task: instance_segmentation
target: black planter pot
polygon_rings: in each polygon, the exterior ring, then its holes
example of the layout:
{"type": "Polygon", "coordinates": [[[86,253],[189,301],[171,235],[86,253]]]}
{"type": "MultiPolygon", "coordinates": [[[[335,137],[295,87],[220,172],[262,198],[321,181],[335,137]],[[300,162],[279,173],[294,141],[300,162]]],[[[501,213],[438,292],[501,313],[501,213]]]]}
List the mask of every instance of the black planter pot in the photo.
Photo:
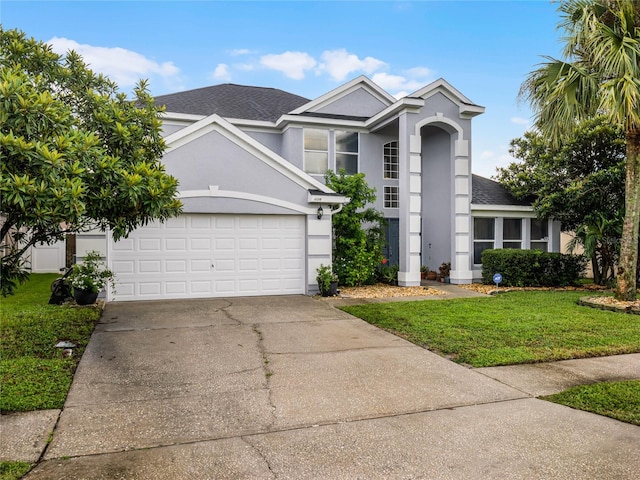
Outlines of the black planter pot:
{"type": "Polygon", "coordinates": [[[74,288],[74,299],[78,305],[91,305],[95,303],[99,293],[88,290],[85,290],[74,288]]]}
{"type": "Polygon", "coordinates": [[[338,295],[338,283],[338,281],[331,282],[328,290],[324,290],[321,285],[320,287],[320,292],[323,297],[334,296],[338,295]]]}

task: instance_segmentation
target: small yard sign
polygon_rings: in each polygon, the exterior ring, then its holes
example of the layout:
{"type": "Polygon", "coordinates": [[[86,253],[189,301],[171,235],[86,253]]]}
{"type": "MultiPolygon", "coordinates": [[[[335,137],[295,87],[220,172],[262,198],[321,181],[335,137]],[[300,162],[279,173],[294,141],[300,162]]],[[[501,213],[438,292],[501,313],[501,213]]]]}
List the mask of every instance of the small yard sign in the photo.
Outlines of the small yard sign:
{"type": "Polygon", "coordinates": [[[493,280],[497,287],[499,287],[499,285],[502,281],[503,279],[501,274],[499,273],[495,273],[493,277],[493,280]]]}

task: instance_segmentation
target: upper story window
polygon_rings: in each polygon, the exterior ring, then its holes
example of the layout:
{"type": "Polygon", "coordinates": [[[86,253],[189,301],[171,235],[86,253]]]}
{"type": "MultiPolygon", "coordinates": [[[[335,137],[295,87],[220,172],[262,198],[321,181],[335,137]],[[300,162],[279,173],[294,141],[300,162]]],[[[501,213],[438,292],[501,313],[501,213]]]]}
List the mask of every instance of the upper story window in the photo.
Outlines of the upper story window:
{"type": "Polygon", "coordinates": [[[335,131],[336,159],[336,171],[345,170],[347,174],[354,174],[358,173],[358,163],[359,143],[358,132],[335,131]]]}
{"type": "Polygon", "coordinates": [[[530,248],[544,251],[544,252],[548,251],[548,238],[549,234],[548,229],[548,221],[546,220],[531,219],[531,237],[530,248]]]}
{"type": "Polygon", "coordinates": [[[495,238],[495,218],[474,218],[474,257],[473,264],[482,264],[481,256],[482,252],[487,249],[493,249],[495,244],[494,242],[495,238]]]}
{"type": "Polygon", "coordinates": [[[503,248],[520,249],[522,248],[522,220],[519,218],[503,218],[503,248]]]}
{"type": "Polygon", "coordinates": [[[319,129],[304,128],[304,168],[307,173],[324,175],[328,169],[333,169],[337,172],[344,169],[348,175],[358,173],[359,151],[359,135],[357,132],[337,131],[331,131],[319,129]]]}
{"type": "Polygon", "coordinates": [[[318,129],[308,129],[304,128],[304,168],[307,173],[324,175],[329,168],[328,162],[329,156],[329,131],[318,129]]]}
{"type": "Polygon", "coordinates": [[[398,179],[398,141],[393,141],[384,145],[384,150],[383,157],[384,155],[383,166],[383,173],[385,179],[398,179]]]}

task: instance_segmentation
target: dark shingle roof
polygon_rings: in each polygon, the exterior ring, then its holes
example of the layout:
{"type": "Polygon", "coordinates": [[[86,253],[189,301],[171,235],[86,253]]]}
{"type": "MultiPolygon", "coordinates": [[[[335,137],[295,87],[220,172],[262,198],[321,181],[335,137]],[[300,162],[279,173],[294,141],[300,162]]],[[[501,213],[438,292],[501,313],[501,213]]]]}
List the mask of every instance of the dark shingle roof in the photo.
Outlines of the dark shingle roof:
{"type": "Polygon", "coordinates": [[[474,174],[472,177],[472,203],[486,205],[503,205],[526,206],[530,206],[531,202],[526,199],[518,200],[512,195],[499,183],[490,179],[474,174]]]}
{"type": "Polygon", "coordinates": [[[202,115],[218,114],[220,117],[262,121],[275,121],[281,116],[309,102],[309,99],[277,89],[229,84],[223,84],[154,97],[157,105],[165,105],[168,112],[202,115]]]}

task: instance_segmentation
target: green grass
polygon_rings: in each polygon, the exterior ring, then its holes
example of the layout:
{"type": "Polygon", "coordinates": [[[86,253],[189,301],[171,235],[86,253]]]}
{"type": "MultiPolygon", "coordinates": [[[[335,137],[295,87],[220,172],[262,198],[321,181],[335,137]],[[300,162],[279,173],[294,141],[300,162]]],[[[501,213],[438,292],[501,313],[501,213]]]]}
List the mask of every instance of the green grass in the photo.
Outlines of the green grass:
{"type": "Polygon", "coordinates": [[[33,274],[27,283],[20,286],[15,295],[0,299],[0,379],[2,386],[0,393],[0,410],[4,412],[62,408],[75,370],[88,341],[102,310],[94,307],[75,307],[48,305],[51,282],[58,276],[54,274],[33,274]],[[55,344],[62,340],[74,342],[77,346],[71,358],[63,356],[62,349],[55,348],[55,344]]]}
{"type": "Polygon", "coordinates": [[[540,398],[577,409],[587,411],[606,416],[629,423],[640,426],[640,380],[633,380],[629,381],[601,383],[597,384],[578,386],[557,394],[540,398]]]}
{"type": "Polygon", "coordinates": [[[24,475],[30,470],[31,466],[29,463],[21,462],[14,462],[4,461],[0,463],[0,480],[16,480],[20,478],[24,475]]]}
{"type": "Polygon", "coordinates": [[[430,301],[373,304],[344,307],[345,311],[460,363],[480,367],[538,362],[640,352],[640,316],[603,311],[576,305],[578,298],[586,294],[582,292],[525,291],[504,293],[494,297],[430,301]]]}

